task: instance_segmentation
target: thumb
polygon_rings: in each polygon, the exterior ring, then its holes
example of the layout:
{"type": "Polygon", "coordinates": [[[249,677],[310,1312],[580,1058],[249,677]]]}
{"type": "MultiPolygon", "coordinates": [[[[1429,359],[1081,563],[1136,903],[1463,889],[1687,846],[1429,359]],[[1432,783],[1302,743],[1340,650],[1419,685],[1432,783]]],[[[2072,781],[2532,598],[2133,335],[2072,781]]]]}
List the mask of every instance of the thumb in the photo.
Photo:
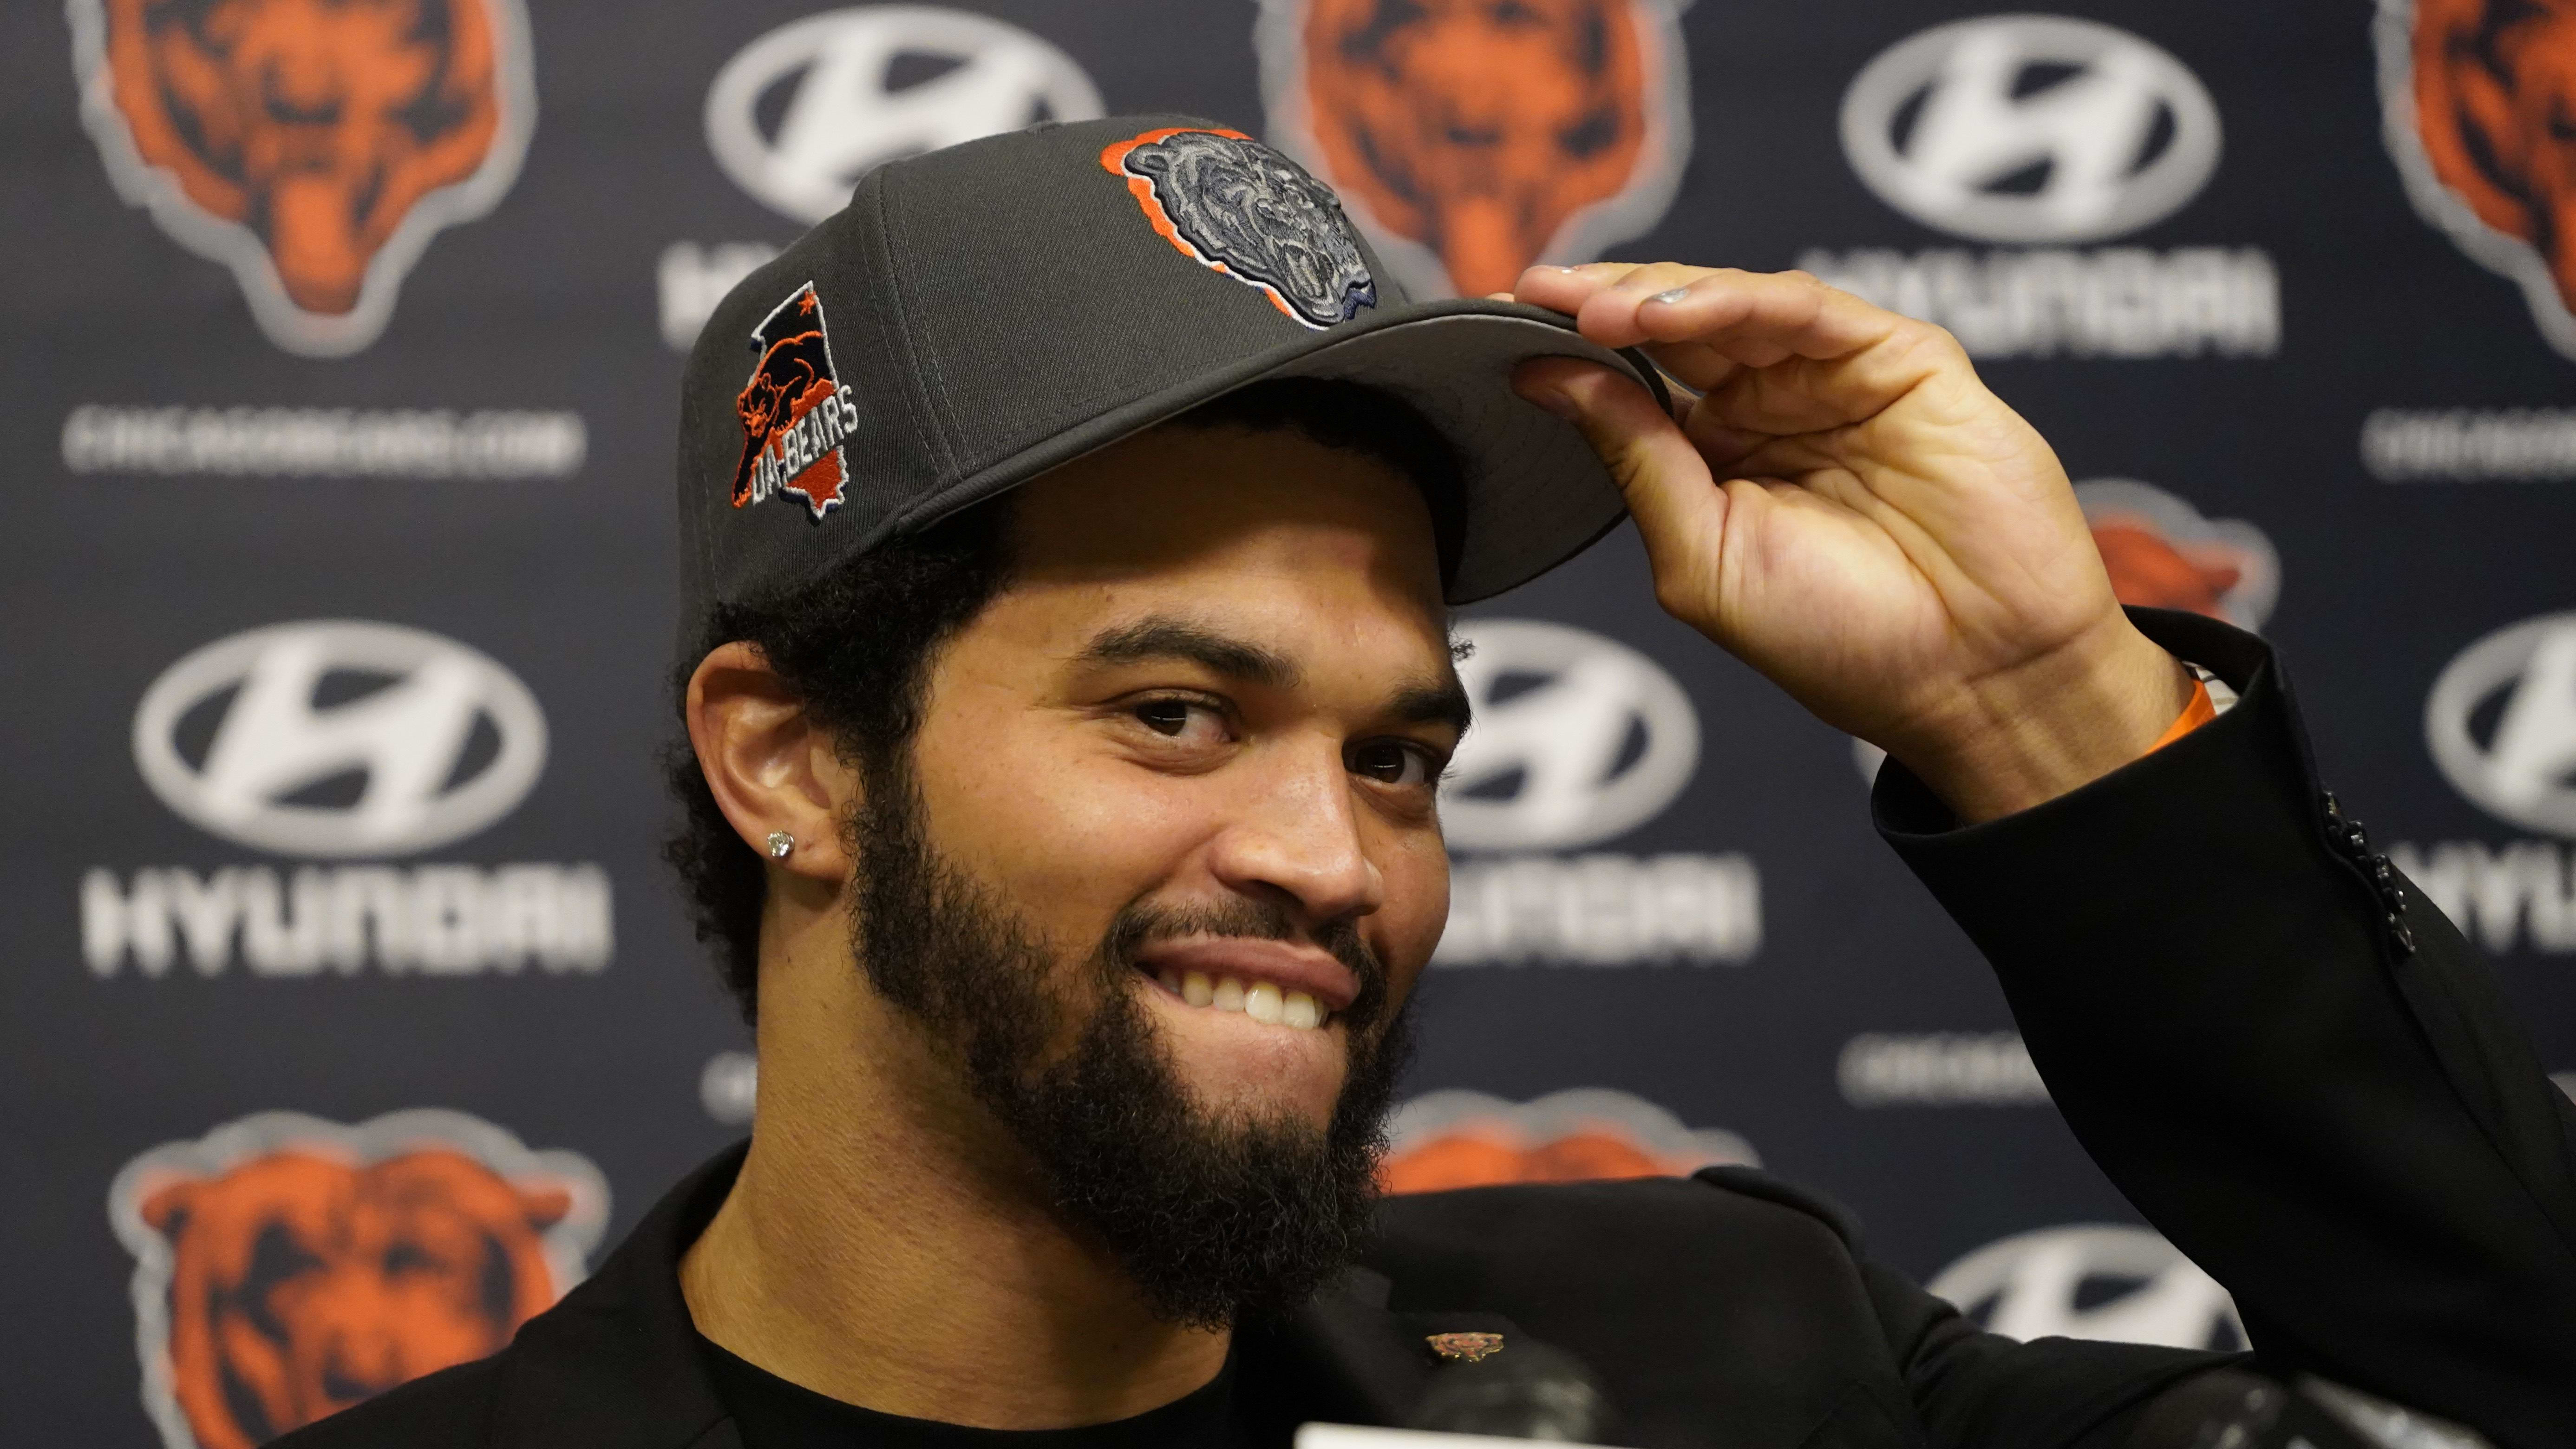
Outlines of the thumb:
{"type": "Polygon", "coordinates": [[[1527,360],[1514,372],[1513,387],[1522,398],[1572,422],[1604,464],[1638,526],[1662,596],[1712,596],[1729,498],[1717,485],[1706,459],[1641,385],[1600,364],[1565,356],[1527,360]]]}

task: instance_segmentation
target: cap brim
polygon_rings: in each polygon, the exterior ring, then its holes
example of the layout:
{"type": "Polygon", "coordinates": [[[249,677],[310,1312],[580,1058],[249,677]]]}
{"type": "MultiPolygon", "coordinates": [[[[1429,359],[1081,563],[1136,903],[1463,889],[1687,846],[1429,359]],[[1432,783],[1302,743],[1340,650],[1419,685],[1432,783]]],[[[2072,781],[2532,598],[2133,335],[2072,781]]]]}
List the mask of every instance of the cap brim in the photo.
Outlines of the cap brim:
{"type": "Polygon", "coordinates": [[[1566,316],[1529,305],[1477,299],[1455,299],[1386,308],[1109,411],[1008,457],[915,504],[891,522],[893,531],[908,531],[1007,491],[1046,470],[1102,448],[1244,386],[1275,378],[1329,378],[1363,383],[1399,396],[1420,410],[1451,441],[1461,461],[1463,500],[1459,554],[1446,593],[1451,604],[1473,603],[1525,583],[1581,552],[1621,521],[1625,507],[1604,466],[1571,424],[1523,400],[1509,386],[1518,364],[1541,356],[1569,356],[1610,366],[1636,379],[1668,407],[1669,395],[1656,369],[1634,350],[1615,351],[1583,339],[1566,316]]]}

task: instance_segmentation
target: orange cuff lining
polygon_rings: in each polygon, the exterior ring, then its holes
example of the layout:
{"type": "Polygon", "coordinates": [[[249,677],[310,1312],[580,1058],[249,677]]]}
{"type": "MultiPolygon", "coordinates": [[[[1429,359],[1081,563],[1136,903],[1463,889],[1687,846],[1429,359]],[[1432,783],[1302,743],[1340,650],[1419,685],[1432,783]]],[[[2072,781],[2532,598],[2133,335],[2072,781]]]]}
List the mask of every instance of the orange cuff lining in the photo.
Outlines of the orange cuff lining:
{"type": "Polygon", "coordinates": [[[2193,696],[2182,713],[2150,747],[2148,753],[2152,753],[2182,738],[2217,717],[2217,710],[2206,682],[2195,677],[2193,696]]]}

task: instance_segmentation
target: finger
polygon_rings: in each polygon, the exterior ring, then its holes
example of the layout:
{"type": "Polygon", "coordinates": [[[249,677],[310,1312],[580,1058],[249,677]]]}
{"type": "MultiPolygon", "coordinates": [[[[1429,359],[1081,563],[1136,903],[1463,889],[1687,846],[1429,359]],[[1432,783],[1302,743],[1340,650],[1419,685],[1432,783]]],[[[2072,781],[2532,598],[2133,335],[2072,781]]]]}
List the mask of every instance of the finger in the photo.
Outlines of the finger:
{"type": "Polygon", "coordinates": [[[1816,432],[1861,423],[1878,416],[1900,399],[1914,398],[1917,416],[1959,418],[1996,406],[1962,349],[1945,331],[1905,320],[1902,325],[1859,353],[1828,359],[1792,357],[1770,366],[1742,366],[1703,392],[1701,403],[1711,422],[1746,431],[1773,434],[1816,432]]]}
{"type": "Polygon", "coordinates": [[[1537,265],[1526,269],[1515,284],[1512,299],[1573,315],[1593,294],[1639,268],[1637,263],[1598,262],[1574,266],[1537,265]]]}
{"type": "Polygon", "coordinates": [[[1705,279],[1721,274],[1715,269],[1665,262],[1626,266],[1614,276],[1601,277],[1575,311],[1578,327],[1588,338],[1617,348],[1653,340],[1674,341],[1685,340],[1680,334],[1666,335],[1650,333],[1638,318],[1638,310],[1655,296],[1685,294],[1705,279]]]}
{"type": "Polygon", "coordinates": [[[1646,343],[1640,349],[1672,378],[1694,391],[1704,393],[1721,384],[1743,365],[1697,340],[1677,343],[1646,343]]]}
{"type": "Polygon", "coordinates": [[[1604,366],[1579,359],[1552,357],[1526,361],[1514,372],[1513,385],[1522,397],[1572,421],[1602,461],[1636,521],[1656,578],[1658,593],[1669,603],[1683,597],[1712,599],[1728,504],[1697,448],[1643,387],[1604,366]]]}
{"type": "MultiPolygon", "coordinates": [[[[1674,264],[1595,263],[1576,267],[1538,266],[1526,269],[1511,298],[1575,314],[1594,296],[1606,292],[1637,301],[1686,284],[1711,270],[1674,264]]],[[[1668,376],[1693,391],[1705,391],[1719,382],[1739,364],[1696,340],[1676,343],[1647,343],[1645,349],[1668,376]]]]}
{"type": "Polygon", "coordinates": [[[1791,356],[1822,360],[1854,355],[1918,324],[1823,284],[1804,273],[1757,274],[1733,270],[1710,271],[1676,268],[1667,286],[1638,295],[1647,283],[1631,277],[1589,299],[1578,320],[1585,335],[1608,345],[1696,341],[1739,361],[1762,367],[1791,356]]]}

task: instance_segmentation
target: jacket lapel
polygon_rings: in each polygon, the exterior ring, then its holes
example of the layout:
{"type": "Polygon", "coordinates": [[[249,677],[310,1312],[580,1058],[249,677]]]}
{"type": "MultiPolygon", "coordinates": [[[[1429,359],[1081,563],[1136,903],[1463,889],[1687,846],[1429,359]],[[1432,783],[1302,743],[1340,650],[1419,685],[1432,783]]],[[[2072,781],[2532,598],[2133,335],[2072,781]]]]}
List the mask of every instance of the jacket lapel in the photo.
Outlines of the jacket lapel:
{"type": "Polygon", "coordinates": [[[1502,1333],[1507,1348],[1519,1331],[1509,1320],[1486,1312],[1395,1312],[1388,1307],[1390,1280],[1373,1270],[1354,1267],[1343,1274],[1282,1325],[1239,1331],[1237,1338],[1237,1388],[1256,1449],[1286,1444],[1302,1422],[1327,1422],[1392,1427],[1408,1426],[1442,1363],[1428,1343],[1431,1335],[1454,1332],[1502,1333]]]}

